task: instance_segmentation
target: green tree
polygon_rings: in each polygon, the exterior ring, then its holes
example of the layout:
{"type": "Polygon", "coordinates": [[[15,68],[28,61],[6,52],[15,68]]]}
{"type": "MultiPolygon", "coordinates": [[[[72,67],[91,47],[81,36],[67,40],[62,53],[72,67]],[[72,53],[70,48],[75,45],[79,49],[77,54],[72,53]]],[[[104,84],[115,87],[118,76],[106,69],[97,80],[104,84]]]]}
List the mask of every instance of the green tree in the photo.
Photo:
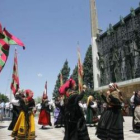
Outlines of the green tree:
{"type": "Polygon", "coordinates": [[[92,51],[92,46],[90,45],[86,53],[86,54],[83,64],[83,68],[84,74],[83,79],[85,86],[86,84],[88,88],[93,89],[94,88],[93,83],[93,66],[92,51]]]}
{"type": "MultiPolygon", "coordinates": [[[[68,61],[66,60],[61,71],[63,77],[63,81],[64,83],[68,80],[70,72],[70,67],[68,65],[68,61]]],[[[59,78],[59,83],[60,81],[60,77],[59,78]]],[[[60,74],[58,75],[60,76],[60,74]]]]}
{"type": "Polygon", "coordinates": [[[35,99],[36,104],[37,103],[41,103],[42,101],[42,97],[38,97],[36,98],[35,99]]]}
{"type": "Polygon", "coordinates": [[[0,93],[0,101],[4,100],[2,101],[6,102],[9,102],[9,98],[5,95],[0,93]]]}
{"type": "MultiPolygon", "coordinates": [[[[67,59],[64,63],[64,64],[61,70],[59,71],[61,72],[63,77],[63,81],[64,83],[68,80],[70,72],[70,66],[69,68],[68,63],[67,59]]],[[[58,75],[58,78],[57,78],[55,86],[53,92],[53,98],[55,98],[59,95],[59,91],[58,91],[60,87],[60,72],[58,75]]]]}
{"type": "Polygon", "coordinates": [[[77,87],[76,85],[76,90],[78,90],[78,65],[76,65],[73,71],[73,72],[70,77],[71,77],[75,80],[77,87]]]}
{"type": "Polygon", "coordinates": [[[58,74],[58,78],[57,78],[55,86],[53,92],[53,98],[56,98],[59,94],[59,90],[58,92],[60,85],[60,74],[58,74]]]}

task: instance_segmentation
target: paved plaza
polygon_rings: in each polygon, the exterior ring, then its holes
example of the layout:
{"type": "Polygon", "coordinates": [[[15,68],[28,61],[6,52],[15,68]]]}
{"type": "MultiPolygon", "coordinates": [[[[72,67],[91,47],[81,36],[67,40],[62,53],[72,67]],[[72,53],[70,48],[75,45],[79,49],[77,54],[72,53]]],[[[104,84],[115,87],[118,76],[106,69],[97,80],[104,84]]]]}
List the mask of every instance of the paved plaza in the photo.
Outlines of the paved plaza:
{"type": "MultiPolygon", "coordinates": [[[[38,119],[39,118],[35,117],[36,127],[36,136],[37,134],[36,140],[63,140],[64,132],[64,128],[53,128],[53,126],[51,127],[48,126],[46,129],[41,129],[41,126],[37,124],[38,119]]],[[[131,125],[132,119],[131,117],[124,117],[125,120],[124,125],[124,139],[127,140],[140,140],[140,134],[133,133],[131,130],[132,129],[131,125]]],[[[9,125],[10,121],[3,121],[5,122],[0,122],[0,140],[12,140],[11,136],[10,138],[11,131],[7,130],[7,128],[9,125]]],[[[100,140],[96,137],[95,132],[95,127],[88,127],[88,129],[90,137],[91,140],[100,140]]]]}

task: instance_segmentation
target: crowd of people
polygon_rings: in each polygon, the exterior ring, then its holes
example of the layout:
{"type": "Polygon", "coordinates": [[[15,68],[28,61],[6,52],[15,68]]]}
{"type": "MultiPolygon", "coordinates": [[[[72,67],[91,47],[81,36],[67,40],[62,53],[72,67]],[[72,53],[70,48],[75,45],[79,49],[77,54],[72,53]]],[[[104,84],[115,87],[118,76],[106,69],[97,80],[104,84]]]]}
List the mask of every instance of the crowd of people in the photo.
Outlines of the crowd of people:
{"type": "Polygon", "coordinates": [[[12,116],[12,112],[13,108],[12,104],[9,103],[11,102],[4,102],[4,99],[3,99],[1,100],[0,101],[0,121],[4,121],[3,120],[4,117],[11,118],[12,116]]]}
{"type": "MultiPolygon", "coordinates": [[[[104,94],[101,90],[100,94],[104,102],[103,105],[103,109],[99,119],[98,108],[98,102],[93,95],[89,95],[86,102],[83,103],[83,98],[86,93],[87,95],[87,88],[84,84],[80,94],[75,91],[76,83],[71,77],[68,81],[59,88],[60,95],[55,99],[54,103],[48,99],[47,93],[43,93],[41,105],[38,104],[37,106],[40,112],[38,118],[38,124],[41,125],[41,128],[44,129],[48,126],[52,126],[52,124],[56,128],[64,127],[64,136],[63,140],[90,140],[90,139],[87,127],[96,127],[96,131],[95,135],[102,140],[124,140],[123,128],[123,124],[124,120],[123,117],[124,101],[122,96],[122,92],[118,88],[117,84],[113,83],[110,84],[108,89],[104,94]],[[52,108],[53,104],[55,106],[53,111],[54,121],[52,123],[51,116],[52,108]]],[[[19,90],[15,95],[15,99],[12,100],[9,105],[12,104],[12,120],[7,130],[11,130],[11,136],[16,140],[21,139],[25,139],[34,140],[36,136],[35,133],[35,128],[34,115],[37,109],[36,110],[35,102],[33,98],[33,92],[29,89],[25,90],[19,90]]],[[[133,115],[132,125],[133,127],[133,131],[140,134],[140,91],[134,93],[130,100],[133,107],[132,109],[133,115]]],[[[0,102],[0,110],[1,110],[0,114],[4,114],[4,102],[0,102]]],[[[8,107],[8,102],[7,105],[5,103],[5,107],[8,107]]],[[[5,109],[5,112],[8,112],[8,110],[5,109]]]]}
{"type": "MultiPolygon", "coordinates": [[[[75,89],[76,85],[74,80],[73,79],[69,79],[66,83],[59,88],[59,90],[60,96],[57,97],[55,101],[54,118],[54,125],[57,129],[59,127],[64,127],[64,136],[63,140],[90,140],[90,139],[87,127],[90,126],[95,126],[96,128],[96,134],[99,139],[106,140],[122,140],[124,139],[123,128],[123,121],[124,121],[122,113],[122,106],[123,100],[121,91],[118,89],[117,85],[113,83],[109,84],[109,88],[107,92],[105,94],[101,93],[101,95],[103,99],[105,104],[104,109],[102,113],[100,119],[98,116],[98,105],[97,101],[94,96],[89,96],[86,103],[82,103],[82,100],[85,94],[87,94],[87,90],[86,92],[87,87],[84,85],[82,90],[80,93],[76,93],[75,89]]],[[[50,125],[50,114],[48,115],[42,115],[43,107],[43,105],[40,112],[39,119],[38,123],[45,127],[45,125],[50,125]],[[40,117],[42,121],[43,120],[47,119],[48,121],[46,124],[44,120],[44,122],[40,123],[40,117]]],[[[47,105],[50,105],[47,102],[45,114],[49,112],[49,109],[47,109],[47,105]]],[[[43,103],[45,98],[47,99],[43,94],[42,103],[43,104],[43,103]]]]}

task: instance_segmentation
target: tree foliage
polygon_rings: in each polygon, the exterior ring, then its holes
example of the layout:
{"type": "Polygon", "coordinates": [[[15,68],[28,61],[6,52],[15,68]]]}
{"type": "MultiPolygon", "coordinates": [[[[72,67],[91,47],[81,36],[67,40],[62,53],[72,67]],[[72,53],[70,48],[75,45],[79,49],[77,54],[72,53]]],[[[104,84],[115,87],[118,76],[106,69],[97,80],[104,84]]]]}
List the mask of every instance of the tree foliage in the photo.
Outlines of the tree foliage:
{"type": "Polygon", "coordinates": [[[71,77],[75,80],[76,84],[77,85],[76,90],[78,90],[78,65],[76,65],[73,71],[73,72],[70,77],[71,77]]]}
{"type": "MultiPolygon", "coordinates": [[[[68,80],[70,72],[70,66],[69,68],[68,63],[67,59],[64,63],[64,64],[61,70],[59,71],[62,73],[63,79],[63,83],[64,83],[68,80]]],[[[60,73],[59,73],[57,78],[55,86],[53,92],[53,98],[57,98],[55,97],[59,96],[59,91],[58,91],[60,87],[60,73]]]]}
{"type": "Polygon", "coordinates": [[[36,98],[35,99],[36,104],[37,103],[41,103],[42,101],[42,97],[38,97],[36,98]]]}
{"type": "MultiPolygon", "coordinates": [[[[63,81],[64,83],[68,80],[70,72],[70,67],[68,65],[68,61],[66,60],[61,71],[63,77],[63,81]]],[[[59,78],[59,83],[60,81],[60,76],[59,78]]],[[[59,75],[60,75],[60,74],[59,73],[59,75]]]]}
{"type": "Polygon", "coordinates": [[[9,98],[5,95],[0,93],[0,101],[9,102],[9,98]]]}
{"type": "Polygon", "coordinates": [[[83,68],[84,74],[83,79],[85,86],[86,84],[88,88],[93,89],[94,88],[93,83],[93,66],[92,51],[92,46],[90,45],[86,53],[86,54],[83,64],[83,68]]]}

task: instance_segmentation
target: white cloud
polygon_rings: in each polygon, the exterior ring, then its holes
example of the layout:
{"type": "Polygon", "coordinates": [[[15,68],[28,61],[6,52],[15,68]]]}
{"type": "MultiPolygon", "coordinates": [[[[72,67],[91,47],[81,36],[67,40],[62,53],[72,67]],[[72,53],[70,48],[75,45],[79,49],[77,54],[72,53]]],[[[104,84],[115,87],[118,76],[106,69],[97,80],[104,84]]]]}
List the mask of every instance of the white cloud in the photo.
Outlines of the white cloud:
{"type": "Polygon", "coordinates": [[[42,77],[43,75],[40,73],[37,74],[38,77],[42,77]]]}

